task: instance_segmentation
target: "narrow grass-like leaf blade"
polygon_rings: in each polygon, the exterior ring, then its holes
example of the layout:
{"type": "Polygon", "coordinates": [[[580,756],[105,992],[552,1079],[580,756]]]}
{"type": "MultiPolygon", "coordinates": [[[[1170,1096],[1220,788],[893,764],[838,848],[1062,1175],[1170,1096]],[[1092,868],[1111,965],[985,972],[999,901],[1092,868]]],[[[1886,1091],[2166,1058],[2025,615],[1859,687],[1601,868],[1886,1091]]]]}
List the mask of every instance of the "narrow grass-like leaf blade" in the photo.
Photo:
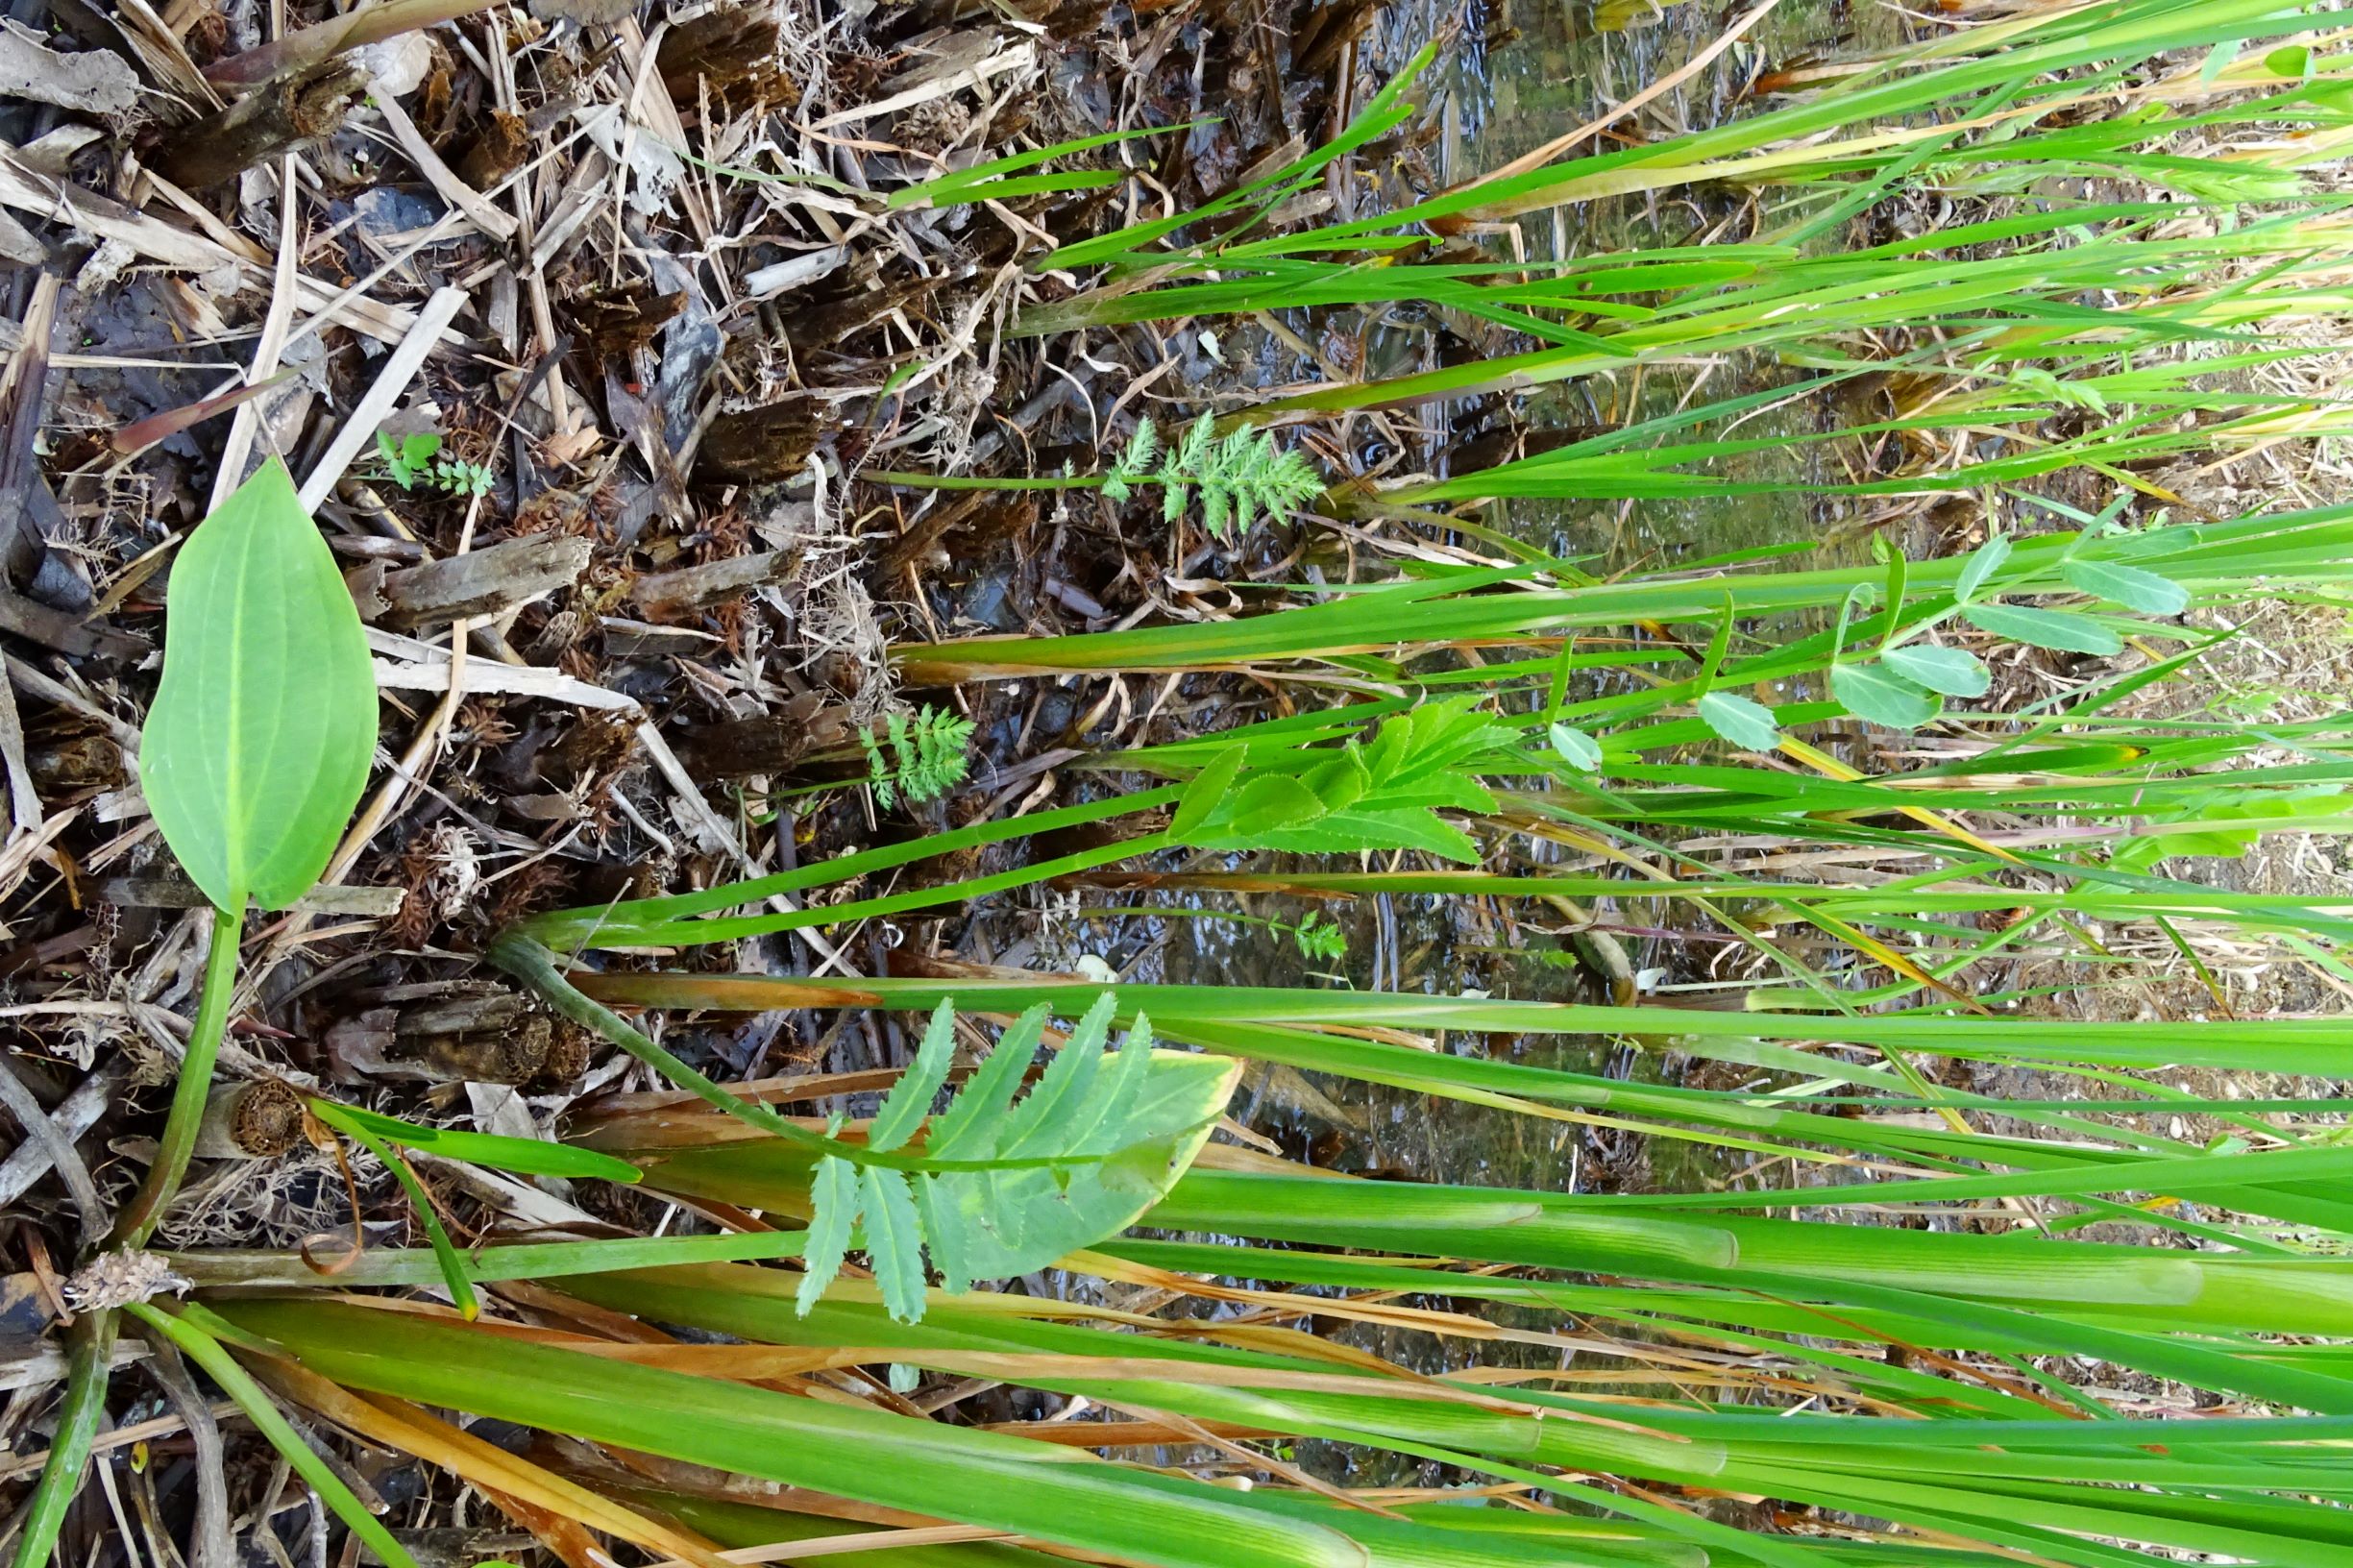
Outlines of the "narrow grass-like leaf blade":
{"type": "Polygon", "coordinates": [[[632,1185],[641,1180],[641,1171],[627,1162],[575,1145],[420,1125],[367,1110],[314,1098],[310,1103],[313,1114],[355,1133],[362,1130],[385,1141],[453,1160],[521,1174],[578,1179],[599,1179],[632,1185]]]}

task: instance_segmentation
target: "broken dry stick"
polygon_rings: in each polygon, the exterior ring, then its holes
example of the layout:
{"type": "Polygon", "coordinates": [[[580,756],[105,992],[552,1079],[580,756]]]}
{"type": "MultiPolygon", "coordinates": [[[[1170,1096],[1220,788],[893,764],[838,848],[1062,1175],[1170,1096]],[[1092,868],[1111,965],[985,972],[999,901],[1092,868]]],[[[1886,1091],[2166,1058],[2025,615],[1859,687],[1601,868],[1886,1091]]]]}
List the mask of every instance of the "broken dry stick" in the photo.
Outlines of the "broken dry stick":
{"type": "Polygon", "coordinates": [[[331,61],[270,86],[175,135],[152,160],[157,173],[186,190],[199,190],[222,184],[288,147],[332,134],[366,87],[368,77],[355,63],[331,61]]]}

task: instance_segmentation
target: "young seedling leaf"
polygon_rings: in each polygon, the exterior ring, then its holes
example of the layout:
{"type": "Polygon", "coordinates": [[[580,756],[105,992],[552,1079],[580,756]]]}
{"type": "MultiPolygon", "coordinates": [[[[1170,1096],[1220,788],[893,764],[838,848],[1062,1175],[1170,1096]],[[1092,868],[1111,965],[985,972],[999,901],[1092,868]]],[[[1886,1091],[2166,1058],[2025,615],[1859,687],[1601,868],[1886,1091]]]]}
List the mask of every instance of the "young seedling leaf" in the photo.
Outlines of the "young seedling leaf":
{"type": "Polygon", "coordinates": [[[312,1113],[323,1122],[362,1144],[394,1174],[425,1229],[432,1255],[454,1302],[465,1319],[472,1322],[479,1313],[479,1299],[467,1274],[462,1260],[445,1229],[428,1192],[394,1146],[332,1102],[312,1100],[312,1113]]]}
{"type": "Polygon", "coordinates": [[[2189,593],[2180,583],[2145,569],[2085,559],[2067,560],[2059,570],[2070,585],[2095,598],[2107,600],[2146,616],[2167,617],[2178,615],[2188,606],[2189,593]]]}
{"type": "Polygon", "coordinates": [[[219,908],[241,908],[248,897],[276,910],[299,899],[321,875],[365,783],[377,730],[377,700],[370,656],[355,608],[326,545],[305,513],[284,465],[274,457],[188,536],[173,565],[168,591],[166,649],[161,681],[142,736],[140,765],[145,796],[163,839],[200,890],[219,908]]]}
{"type": "Polygon", "coordinates": [[[1773,751],[1779,744],[1781,738],[1772,711],[1752,699],[1731,692],[1711,692],[1701,697],[1697,704],[1698,716],[1720,737],[1733,745],[1753,751],[1773,751]]]}
{"type": "Polygon", "coordinates": [[[1952,698],[1973,698],[1984,696],[1990,688],[1990,675],[1980,661],[1965,650],[1929,644],[1918,644],[1887,649],[1880,659],[1895,674],[1921,687],[1952,698]]]}
{"type": "Polygon", "coordinates": [[[2008,536],[1997,533],[1992,535],[1965,560],[1957,576],[1954,591],[1955,601],[1963,605],[1969,604],[2008,559],[2013,548],[2008,536]]]}
{"type": "Polygon", "coordinates": [[[2120,637],[2105,625],[2083,615],[2022,606],[1988,603],[1971,606],[1964,611],[1965,618],[1984,632],[2046,649],[2101,655],[2117,653],[2123,647],[2120,637]]]}
{"type": "Polygon", "coordinates": [[[1940,698],[1875,664],[1844,664],[1835,665],[1830,674],[1831,693],[1856,716],[1892,728],[1910,729],[1931,722],[1942,709],[1940,698]]]}
{"type": "Polygon", "coordinates": [[[1549,726],[1548,735],[1554,750],[1570,766],[1581,772],[1594,772],[1600,769],[1604,760],[1602,748],[1593,737],[1565,723],[1556,723],[1549,726]]]}

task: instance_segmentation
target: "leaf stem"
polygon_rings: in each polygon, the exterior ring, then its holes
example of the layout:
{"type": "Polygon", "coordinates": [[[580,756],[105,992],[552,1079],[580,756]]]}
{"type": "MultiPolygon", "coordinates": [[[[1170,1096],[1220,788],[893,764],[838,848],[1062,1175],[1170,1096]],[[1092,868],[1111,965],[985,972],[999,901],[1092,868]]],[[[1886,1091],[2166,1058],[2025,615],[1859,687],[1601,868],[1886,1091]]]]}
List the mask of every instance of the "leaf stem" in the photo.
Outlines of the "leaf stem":
{"type": "Polygon", "coordinates": [[[566,1017],[593,1031],[715,1107],[758,1129],[819,1155],[835,1157],[861,1167],[876,1166],[913,1172],[990,1171],[1062,1167],[1102,1163],[1108,1156],[1069,1156],[975,1161],[943,1161],[870,1149],[863,1144],[833,1139],[799,1126],[762,1105],[741,1098],[675,1056],[602,1004],[574,987],[558,967],[553,952],[527,935],[512,931],[495,941],[487,954],[491,961],[533,989],[566,1017]]]}
{"type": "Polygon", "coordinates": [[[290,1464],[387,1568],[418,1568],[413,1558],[293,1428],[269,1396],[213,1336],[176,1315],[146,1303],[131,1303],[123,1309],[149,1329],[166,1338],[196,1363],[231,1397],[290,1464]]]}
{"type": "Polygon", "coordinates": [[[962,491],[1035,491],[1100,488],[1104,482],[1104,476],[1006,477],[949,476],[905,471],[867,470],[857,477],[870,481],[915,488],[962,491]]]}
{"type": "Polygon", "coordinates": [[[118,1218],[109,1239],[111,1247],[135,1249],[144,1246],[158,1228],[187,1169],[205,1114],[219,1046],[233,1000],[244,915],[242,897],[233,909],[215,906],[198,1009],[185,1047],[184,1058],[157,1154],[136,1192],[118,1218]]]}
{"type": "Polygon", "coordinates": [[[117,1325],[115,1312],[102,1310],[80,1314],[71,1331],[66,1387],[50,1453],[26,1510],[13,1568],[47,1568],[67,1510],[78,1492],[103,1412],[117,1325]]]}

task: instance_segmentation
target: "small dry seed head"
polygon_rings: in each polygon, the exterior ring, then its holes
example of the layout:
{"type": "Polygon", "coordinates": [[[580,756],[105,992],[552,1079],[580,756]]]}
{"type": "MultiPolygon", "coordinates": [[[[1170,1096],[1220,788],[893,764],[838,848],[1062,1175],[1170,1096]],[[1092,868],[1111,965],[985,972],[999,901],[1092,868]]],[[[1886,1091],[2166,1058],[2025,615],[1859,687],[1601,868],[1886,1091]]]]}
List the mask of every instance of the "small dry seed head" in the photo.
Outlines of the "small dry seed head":
{"type": "Polygon", "coordinates": [[[68,1306],[80,1312],[117,1309],[165,1293],[181,1294],[192,1287],[193,1282],[176,1274],[158,1253],[125,1250],[103,1254],[64,1281],[62,1293],[68,1306]]]}

